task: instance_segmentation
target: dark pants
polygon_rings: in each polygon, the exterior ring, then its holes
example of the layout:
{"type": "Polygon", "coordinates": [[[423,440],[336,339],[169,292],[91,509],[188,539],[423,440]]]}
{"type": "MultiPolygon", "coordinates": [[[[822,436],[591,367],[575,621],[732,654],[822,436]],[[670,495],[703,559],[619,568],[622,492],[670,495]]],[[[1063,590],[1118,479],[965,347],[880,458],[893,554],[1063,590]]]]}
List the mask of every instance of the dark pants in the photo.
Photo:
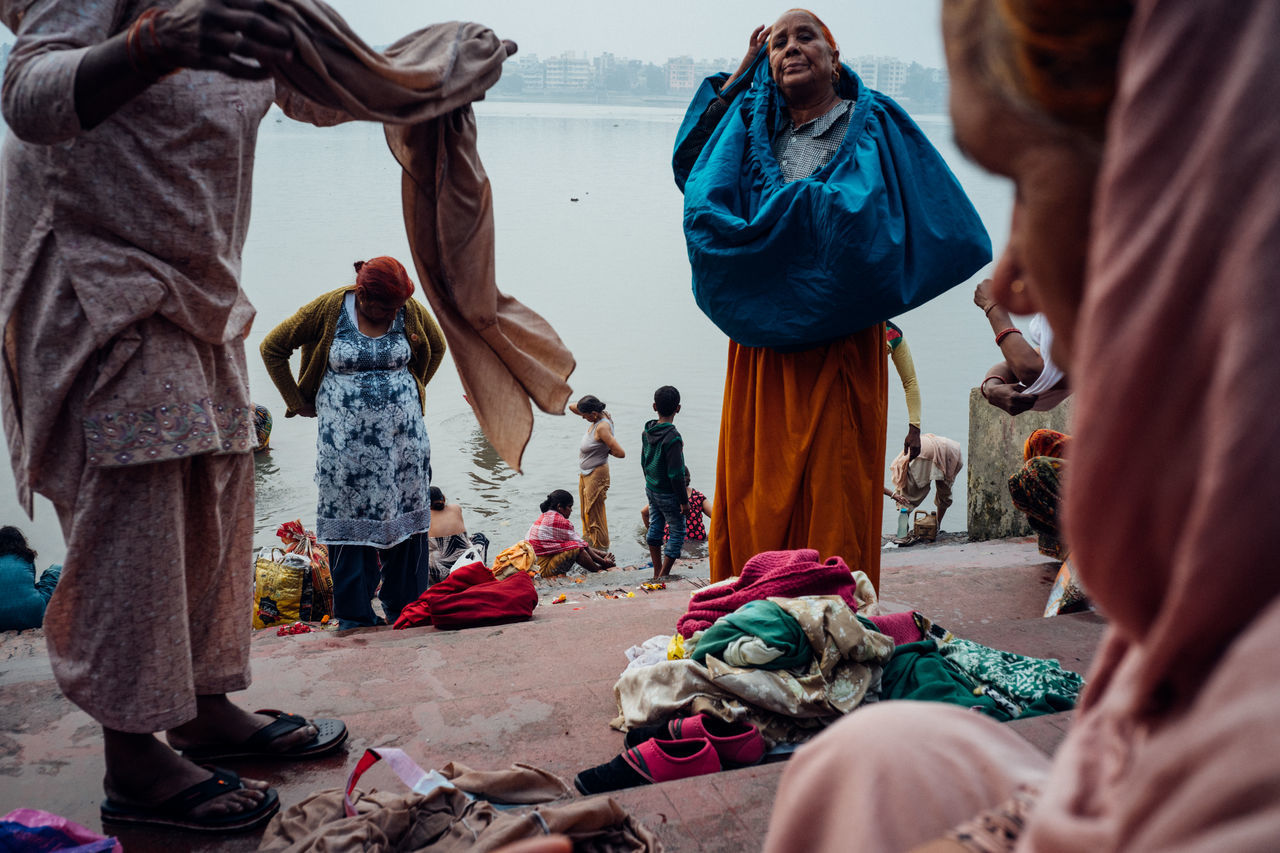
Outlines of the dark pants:
{"type": "Polygon", "coordinates": [[[393,623],[405,605],[417,599],[426,588],[429,564],[429,550],[425,533],[419,533],[388,549],[362,545],[329,545],[330,567],[334,583],[334,613],[342,628],[376,625],[376,617],[371,601],[376,591],[383,606],[388,623],[393,623]],[[379,578],[383,585],[378,593],[379,578]]]}

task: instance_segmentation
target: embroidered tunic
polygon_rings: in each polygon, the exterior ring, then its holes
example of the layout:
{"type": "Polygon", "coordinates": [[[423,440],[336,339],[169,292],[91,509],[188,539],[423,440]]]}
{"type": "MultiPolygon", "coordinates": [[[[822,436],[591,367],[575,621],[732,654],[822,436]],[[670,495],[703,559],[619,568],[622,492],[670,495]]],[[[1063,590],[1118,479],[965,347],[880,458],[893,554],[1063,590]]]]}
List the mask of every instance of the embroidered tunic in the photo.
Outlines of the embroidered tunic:
{"type": "Polygon", "coordinates": [[[414,379],[408,369],[412,353],[404,332],[404,308],[400,310],[387,333],[373,339],[360,332],[353,318],[353,296],[348,294],[346,310],[342,310],[329,355],[329,366],[317,393],[316,408],[318,418],[316,480],[319,491],[316,537],[326,544],[352,544],[388,548],[430,527],[429,467],[430,445],[414,379]]]}

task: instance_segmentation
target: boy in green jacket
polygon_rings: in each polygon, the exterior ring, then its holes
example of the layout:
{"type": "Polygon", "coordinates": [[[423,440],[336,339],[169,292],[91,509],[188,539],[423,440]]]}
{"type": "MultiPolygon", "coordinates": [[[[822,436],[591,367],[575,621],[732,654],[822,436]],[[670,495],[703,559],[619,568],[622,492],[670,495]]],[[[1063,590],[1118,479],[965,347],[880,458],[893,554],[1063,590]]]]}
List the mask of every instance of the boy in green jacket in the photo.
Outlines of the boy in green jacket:
{"type": "Polygon", "coordinates": [[[663,386],[655,391],[653,407],[659,417],[646,423],[642,439],[641,461],[649,504],[649,526],[646,537],[654,569],[654,580],[667,576],[680,553],[685,536],[685,523],[688,501],[685,485],[685,467],[682,438],[673,423],[674,417],[680,410],[680,393],[673,386],[663,386]],[[669,528],[669,536],[663,548],[664,527],[669,528]]]}

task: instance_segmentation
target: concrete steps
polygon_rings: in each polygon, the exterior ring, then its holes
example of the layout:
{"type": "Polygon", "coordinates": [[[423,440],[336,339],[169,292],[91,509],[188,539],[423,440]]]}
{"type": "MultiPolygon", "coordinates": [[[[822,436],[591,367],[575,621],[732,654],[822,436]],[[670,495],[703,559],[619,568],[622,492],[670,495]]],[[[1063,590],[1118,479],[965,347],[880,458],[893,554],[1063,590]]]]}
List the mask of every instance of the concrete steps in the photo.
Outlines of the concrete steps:
{"type": "MultiPolygon", "coordinates": [[[[303,764],[242,763],[234,769],[277,786],[286,807],[315,790],[342,786],[352,762],[368,747],[400,746],[427,768],[455,760],[479,769],[501,768],[515,762],[537,765],[570,779],[580,770],[612,758],[622,747],[622,736],[607,725],[616,712],[611,688],[626,663],[624,649],[655,635],[672,633],[690,592],[705,582],[705,565],[685,570],[666,590],[617,599],[599,598],[601,589],[638,587],[645,573],[621,572],[546,589],[532,622],[457,632],[377,629],[280,637],[262,631],[252,643],[254,685],[239,698],[246,706],[277,708],[345,719],[352,733],[347,754],[303,764]],[[560,591],[569,597],[563,605],[548,603],[560,591]]],[[[1056,658],[1069,668],[1084,671],[1104,625],[1093,613],[1045,619],[1040,616],[1057,566],[1039,557],[1032,539],[924,546],[883,552],[882,595],[892,609],[917,609],[962,637],[1023,654],[1056,658]]],[[[29,636],[0,643],[0,805],[40,807],[97,828],[102,769],[100,732],[90,719],[60,696],[48,672],[42,645],[29,636]]],[[[614,797],[661,837],[669,850],[742,851],[760,847],[778,778],[786,765],[774,764],[616,793],[614,797]]],[[[1050,751],[1062,736],[1065,720],[1044,718],[1013,724],[1038,747],[1050,751]]],[[[175,850],[173,835],[132,833],[124,840],[129,851],[175,850]]],[[[180,850],[255,850],[254,836],[201,843],[183,836],[180,850]]],[[[376,788],[399,785],[389,772],[376,767],[365,779],[376,788]]]]}

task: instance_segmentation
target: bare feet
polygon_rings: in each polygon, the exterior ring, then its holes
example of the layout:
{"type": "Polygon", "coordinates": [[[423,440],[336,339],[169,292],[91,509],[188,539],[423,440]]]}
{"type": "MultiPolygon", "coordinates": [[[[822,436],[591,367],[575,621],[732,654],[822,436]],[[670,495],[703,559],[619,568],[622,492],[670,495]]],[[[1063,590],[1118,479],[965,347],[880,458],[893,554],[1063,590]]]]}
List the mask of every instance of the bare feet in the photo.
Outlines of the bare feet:
{"type": "MultiPolygon", "coordinates": [[[[178,751],[198,746],[242,744],[256,731],[274,722],[275,718],[249,712],[235,705],[224,694],[197,696],[197,717],[191,721],[168,731],[166,735],[169,744],[178,751]]],[[[311,741],[319,733],[312,724],[281,735],[270,742],[270,750],[284,752],[311,741]]]]}
{"type": "MultiPolygon", "coordinates": [[[[150,807],[158,805],[178,793],[211,777],[212,772],[181,757],[151,734],[136,734],[104,729],[106,768],[104,791],[109,799],[119,804],[150,807]]],[[[267,783],[259,780],[241,779],[244,788],[228,792],[198,805],[188,813],[192,817],[230,815],[252,810],[262,803],[268,789],[267,783]]]]}

